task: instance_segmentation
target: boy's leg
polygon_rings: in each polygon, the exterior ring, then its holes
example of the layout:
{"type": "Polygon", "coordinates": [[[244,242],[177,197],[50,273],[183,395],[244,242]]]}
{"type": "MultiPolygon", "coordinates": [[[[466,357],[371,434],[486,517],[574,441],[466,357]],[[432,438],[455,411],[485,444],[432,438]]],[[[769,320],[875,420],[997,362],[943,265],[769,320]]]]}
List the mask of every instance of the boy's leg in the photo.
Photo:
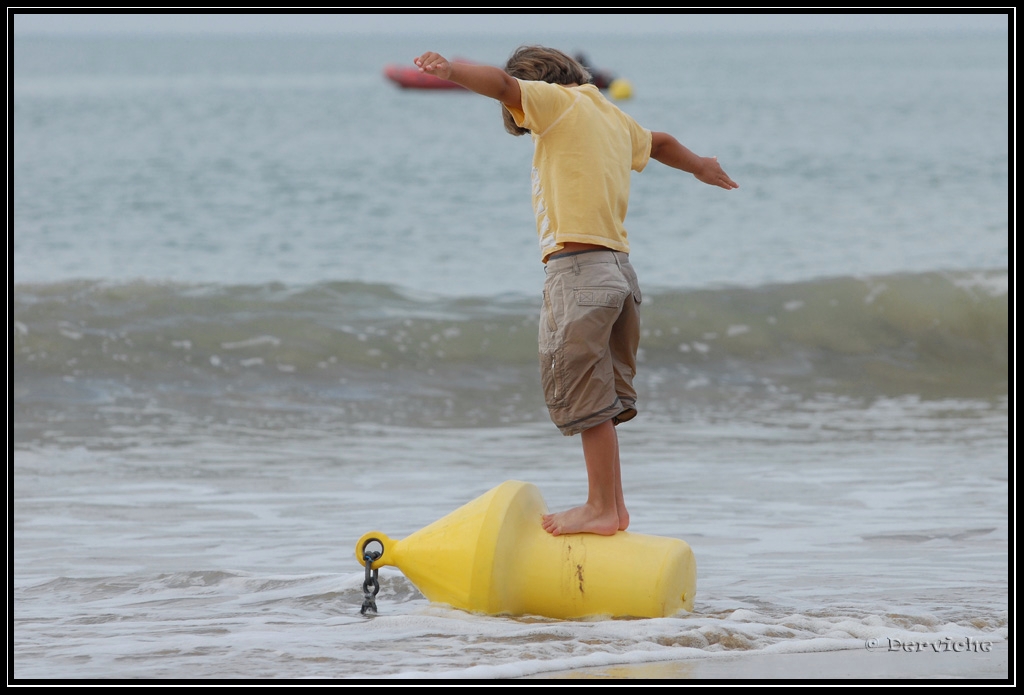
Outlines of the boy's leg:
{"type": "Polygon", "coordinates": [[[554,535],[585,532],[610,535],[629,526],[629,515],[624,501],[616,424],[636,416],[636,393],[632,387],[639,336],[638,306],[641,300],[634,271],[625,255],[609,251],[591,256],[552,259],[546,268],[545,299],[539,329],[540,365],[546,400],[553,420],[565,435],[580,433],[588,476],[588,496],[586,504],[555,514],[544,514],[542,527],[554,535]]]}
{"type": "Polygon", "coordinates": [[[543,528],[554,535],[588,532],[603,535],[612,535],[619,530],[625,530],[629,522],[622,489],[618,441],[614,424],[610,419],[581,433],[584,455],[588,477],[588,498],[585,504],[562,512],[544,515],[542,522],[543,528]]]}
{"type": "Polygon", "coordinates": [[[615,487],[616,503],[619,522],[618,526],[618,530],[626,530],[629,525],[629,514],[625,504],[621,472],[620,451],[615,420],[613,420],[612,434],[615,439],[614,445],[615,457],[614,469],[615,477],[615,487]]]}

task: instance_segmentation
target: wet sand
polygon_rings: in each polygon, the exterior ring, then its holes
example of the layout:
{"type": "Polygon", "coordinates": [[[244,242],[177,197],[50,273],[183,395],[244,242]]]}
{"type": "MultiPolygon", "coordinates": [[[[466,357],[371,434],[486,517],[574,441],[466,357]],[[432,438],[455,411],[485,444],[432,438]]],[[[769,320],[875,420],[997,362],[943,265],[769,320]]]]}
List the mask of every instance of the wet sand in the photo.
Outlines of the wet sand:
{"type": "Polygon", "coordinates": [[[754,652],[720,654],[713,657],[653,663],[584,668],[569,671],[535,675],[529,679],[727,680],[898,680],[930,679],[935,680],[983,680],[1012,685],[1009,666],[1009,642],[993,642],[990,651],[963,652],[923,650],[916,652],[859,649],[835,651],[786,654],[769,654],[754,652]]]}

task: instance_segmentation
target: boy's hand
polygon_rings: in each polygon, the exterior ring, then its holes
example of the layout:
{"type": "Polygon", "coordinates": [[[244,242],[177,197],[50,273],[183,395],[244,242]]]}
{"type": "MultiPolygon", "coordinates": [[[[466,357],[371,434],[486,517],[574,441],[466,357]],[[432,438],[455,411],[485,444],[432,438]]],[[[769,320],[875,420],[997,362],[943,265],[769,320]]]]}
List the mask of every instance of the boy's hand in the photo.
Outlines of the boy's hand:
{"type": "Polygon", "coordinates": [[[738,188],[738,184],[731,179],[724,171],[718,162],[717,157],[701,157],[701,165],[694,174],[697,179],[707,184],[716,186],[727,189],[734,189],[738,188]]]}
{"type": "Polygon", "coordinates": [[[448,79],[451,75],[452,67],[450,62],[445,58],[439,54],[434,52],[426,52],[419,57],[414,59],[414,63],[418,66],[421,72],[432,74],[443,79],[448,79]]]}

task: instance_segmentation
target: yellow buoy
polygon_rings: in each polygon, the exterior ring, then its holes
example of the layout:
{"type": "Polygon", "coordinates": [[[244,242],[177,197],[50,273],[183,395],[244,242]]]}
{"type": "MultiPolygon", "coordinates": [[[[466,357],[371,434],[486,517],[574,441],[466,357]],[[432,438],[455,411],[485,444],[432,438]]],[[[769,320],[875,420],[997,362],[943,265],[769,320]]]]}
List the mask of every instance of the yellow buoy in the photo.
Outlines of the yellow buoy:
{"type": "Polygon", "coordinates": [[[696,584],[696,564],[690,545],[679,539],[622,532],[607,537],[588,533],[552,536],[541,527],[541,516],[548,511],[538,489],[530,483],[509,480],[405,539],[394,540],[377,531],[364,534],[354,549],[358,560],[365,567],[364,555],[368,545],[377,540],[383,548],[379,558],[372,560],[370,569],[395,566],[431,601],[469,611],[497,615],[534,615],[563,619],[597,616],[624,617],[666,617],[683,610],[692,611],[696,584]]]}
{"type": "Polygon", "coordinates": [[[615,78],[610,84],[608,88],[609,95],[616,100],[626,100],[632,97],[632,87],[628,80],[620,78],[615,78]]]}

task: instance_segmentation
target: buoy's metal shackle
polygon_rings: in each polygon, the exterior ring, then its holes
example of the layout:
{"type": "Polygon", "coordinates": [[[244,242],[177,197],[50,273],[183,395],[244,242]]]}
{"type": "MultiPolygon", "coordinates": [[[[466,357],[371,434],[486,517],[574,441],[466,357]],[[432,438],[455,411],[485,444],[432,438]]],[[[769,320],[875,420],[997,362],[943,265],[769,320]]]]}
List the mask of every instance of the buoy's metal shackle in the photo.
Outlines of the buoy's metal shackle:
{"type": "Polygon", "coordinates": [[[357,543],[355,549],[355,554],[357,559],[361,565],[366,566],[367,559],[371,563],[369,569],[376,570],[387,563],[383,560],[387,553],[393,542],[389,537],[382,533],[376,531],[372,531],[362,536],[357,543]],[[368,558],[367,547],[373,542],[379,543],[381,547],[381,551],[373,556],[368,558]]]}

